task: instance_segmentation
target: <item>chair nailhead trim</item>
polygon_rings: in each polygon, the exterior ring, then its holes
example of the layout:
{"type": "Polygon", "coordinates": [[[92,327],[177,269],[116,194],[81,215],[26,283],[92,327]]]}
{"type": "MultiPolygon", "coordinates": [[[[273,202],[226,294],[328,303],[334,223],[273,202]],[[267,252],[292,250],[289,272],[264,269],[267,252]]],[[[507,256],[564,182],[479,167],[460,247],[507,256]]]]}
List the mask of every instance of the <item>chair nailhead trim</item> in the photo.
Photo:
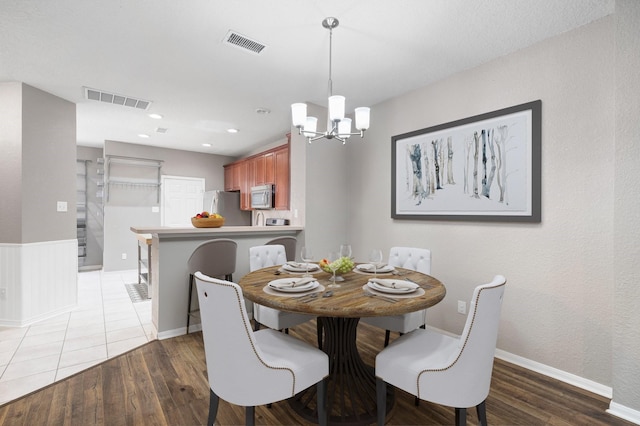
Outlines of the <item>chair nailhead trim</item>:
{"type": "MultiPolygon", "coordinates": [[[[252,347],[254,353],[260,362],[266,367],[270,369],[279,370],[285,370],[290,372],[293,380],[292,385],[291,396],[295,396],[295,385],[296,379],[295,374],[291,368],[285,367],[275,367],[268,364],[261,358],[257,351],[253,341],[249,333],[250,328],[246,322],[245,316],[242,316],[242,319],[247,337],[252,347]]],[[[228,286],[233,288],[236,294],[238,304],[241,313],[242,307],[243,299],[238,292],[238,289],[232,286],[227,283],[221,281],[219,282],[213,282],[213,284],[228,286]]]]}
{"type": "MultiPolygon", "coordinates": [[[[445,371],[453,367],[457,362],[461,356],[465,348],[470,334],[473,328],[474,323],[477,310],[477,302],[474,306],[474,310],[472,319],[471,324],[463,345],[457,357],[451,364],[446,367],[438,369],[426,369],[421,371],[418,375],[416,381],[417,397],[420,398],[420,387],[419,385],[420,381],[420,377],[423,373],[432,372],[440,372],[445,371]]],[[[492,289],[503,286],[507,283],[505,282],[498,285],[491,287],[486,287],[479,290],[478,301],[483,290],[488,289],[492,289]]]]}

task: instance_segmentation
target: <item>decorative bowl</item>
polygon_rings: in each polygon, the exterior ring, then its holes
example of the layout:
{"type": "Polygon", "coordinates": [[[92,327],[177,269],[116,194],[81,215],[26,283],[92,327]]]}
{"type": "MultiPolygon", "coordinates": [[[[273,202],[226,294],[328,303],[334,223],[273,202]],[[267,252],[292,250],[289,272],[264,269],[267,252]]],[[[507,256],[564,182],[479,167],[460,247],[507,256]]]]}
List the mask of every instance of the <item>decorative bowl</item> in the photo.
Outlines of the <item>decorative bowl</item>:
{"type": "Polygon", "coordinates": [[[224,225],[224,217],[216,218],[212,217],[204,218],[200,218],[192,217],[191,220],[193,226],[197,228],[218,228],[224,225]]]}
{"type": "MultiPolygon", "coordinates": [[[[336,276],[342,275],[352,271],[355,266],[354,262],[350,258],[346,257],[343,257],[335,261],[338,263],[338,267],[335,273],[336,276]]],[[[333,272],[329,266],[330,262],[326,259],[322,259],[319,263],[320,268],[325,272],[333,275],[333,272]]]]}

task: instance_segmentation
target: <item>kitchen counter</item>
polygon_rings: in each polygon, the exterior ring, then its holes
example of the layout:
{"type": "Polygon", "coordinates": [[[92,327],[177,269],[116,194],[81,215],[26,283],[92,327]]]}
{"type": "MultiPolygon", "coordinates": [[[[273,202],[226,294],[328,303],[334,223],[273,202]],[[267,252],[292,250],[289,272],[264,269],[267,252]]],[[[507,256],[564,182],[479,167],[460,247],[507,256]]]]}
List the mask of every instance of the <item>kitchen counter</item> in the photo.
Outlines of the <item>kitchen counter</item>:
{"type": "MultiPolygon", "coordinates": [[[[188,304],[189,275],[187,261],[196,247],[206,241],[217,238],[230,238],[238,243],[237,250],[236,270],[233,276],[233,281],[238,282],[240,278],[249,273],[249,247],[261,245],[278,236],[297,236],[305,227],[297,226],[223,226],[219,228],[171,227],[139,227],[131,226],[131,231],[136,234],[151,234],[151,286],[152,319],[160,340],[187,333],[186,327],[188,304]]],[[[189,331],[200,330],[200,320],[192,317],[189,331]]]]}
{"type": "Polygon", "coordinates": [[[175,236],[191,235],[195,236],[207,234],[215,235],[230,234],[238,235],[239,234],[279,234],[283,232],[300,231],[304,229],[302,226],[223,226],[219,228],[206,228],[184,227],[131,227],[130,230],[137,234],[154,234],[161,235],[168,238],[175,236]]]}

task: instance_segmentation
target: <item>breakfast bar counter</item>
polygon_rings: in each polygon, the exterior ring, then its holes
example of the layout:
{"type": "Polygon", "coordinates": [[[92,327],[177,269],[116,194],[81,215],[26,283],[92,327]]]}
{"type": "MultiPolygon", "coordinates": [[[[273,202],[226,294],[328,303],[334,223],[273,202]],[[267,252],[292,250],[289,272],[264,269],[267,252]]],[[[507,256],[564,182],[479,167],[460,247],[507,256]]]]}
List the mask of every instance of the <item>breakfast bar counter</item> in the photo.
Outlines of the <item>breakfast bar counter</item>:
{"type": "MultiPolygon", "coordinates": [[[[228,238],[238,242],[236,270],[232,277],[236,282],[249,272],[249,247],[261,245],[278,236],[297,236],[304,228],[300,226],[223,226],[219,228],[173,227],[130,227],[131,231],[136,234],[152,234],[150,263],[152,319],[160,340],[186,333],[188,289],[188,273],[187,262],[194,249],[203,242],[217,238],[228,238]]],[[[200,328],[199,320],[192,320],[191,331],[200,328]]]]}

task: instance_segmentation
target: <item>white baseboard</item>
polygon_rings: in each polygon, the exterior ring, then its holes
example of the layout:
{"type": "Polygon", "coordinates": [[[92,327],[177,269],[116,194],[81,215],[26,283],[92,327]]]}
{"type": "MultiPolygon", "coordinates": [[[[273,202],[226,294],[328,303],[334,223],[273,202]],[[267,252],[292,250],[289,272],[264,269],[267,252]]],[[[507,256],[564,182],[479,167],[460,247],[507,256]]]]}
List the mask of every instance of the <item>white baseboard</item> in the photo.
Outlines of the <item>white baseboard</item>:
{"type": "Polygon", "coordinates": [[[632,409],[617,403],[611,401],[609,408],[605,411],[612,415],[634,423],[640,425],[640,411],[632,409]]]}
{"type": "Polygon", "coordinates": [[[611,399],[613,393],[612,388],[567,372],[521,357],[496,348],[496,357],[506,361],[561,381],[607,398],[611,399]]]}
{"type": "MultiPolygon", "coordinates": [[[[561,381],[607,398],[611,400],[613,392],[612,388],[567,372],[555,368],[499,349],[495,350],[495,357],[530,370],[561,381]]],[[[455,337],[459,336],[437,328],[427,327],[444,334],[455,337]]]]}
{"type": "Polygon", "coordinates": [[[0,319],[0,326],[13,327],[24,327],[29,326],[34,324],[48,319],[53,318],[59,315],[70,312],[77,308],[77,303],[69,306],[60,308],[28,319],[29,320],[10,320],[0,319]]]}
{"type": "MultiPolygon", "coordinates": [[[[158,334],[158,340],[163,340],[187,334],[186,333],[186,327],[181,327],[179,328],[165,331],[158,334]]],[[[201,324],[194,324],[189,326],[189,333],[200,331],[202,329],[201,324]]]]}

